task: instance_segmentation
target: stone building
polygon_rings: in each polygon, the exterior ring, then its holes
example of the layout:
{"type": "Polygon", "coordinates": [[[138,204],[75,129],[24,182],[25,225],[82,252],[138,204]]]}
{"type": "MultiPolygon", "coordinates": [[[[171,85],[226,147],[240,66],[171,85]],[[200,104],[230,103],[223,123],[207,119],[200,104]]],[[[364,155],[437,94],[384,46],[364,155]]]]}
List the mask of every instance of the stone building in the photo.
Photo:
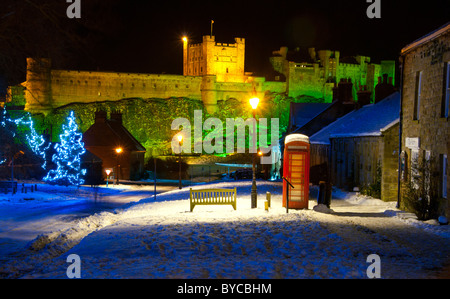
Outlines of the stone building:
{"type": "Polygon", "coordinates": [[[83,140],[86,149],[102,160],[103,164],[103,174],[106,178],[105,169],[113,169],[111,176],[116,178],[119,172],[119,179],[126,180],[135,180],[140,178],[144,170],[144,161],[145,149],[129,132],[122,124],[122,114],[119,112],[112,112],[108,120],[106,111],[97,111],[95,114],[95,122],[83,135],[83,140]],[[120,148],[120,152],[115,151],[120,148]]]}
{"type": "Polygon", "coordinates": [[[236,43],[232,44],[226,43],[220,43],[215,41],[215,36],[203,36],[203,43],[191,44],[185,36],[183,39],[183,76],[190,76],[216,75],[217,82],[245,82],[248,78],[249,73],[245,74],[245,38],[235,38],[236,43]]]}
{"type": "Polygon", "coordinates": [[[321,180],[331,180],[332,184],[340,188],[351,190],[355,187],[361,187],[379,184],[381,189],[381,199],[388,201],[397,199],[397,181],[398,143],[400,100],[400,94],[396,92],[376,104],[366,104],[336,120],[310,137],[312,159],[320,160],[327,165],[327,172],[321,180]],[[322,157],[312,157],[316,154],[322,154],[322,157]]]}
{"type": "MultiPolygon", "coordinates": [[[[379,64],[372,63],[370,57],[358,55],[347,57],[341,57],[340,51],[324,50],[318,50],[311,48],[303,52],[298,49],[291,51],[286,47],[281,47],[278,51],[274,51],[270,60],[275,70],[286,76],[286,91],[290,96],[295,97],[302,95],[307,95],[319,98],[324,98],[327,102],[331,102],[334,84],[340,82],[342,78],[349,79],[353,82],[352,94],[356,99],[356,93],[361,86],[367,86],[372,95],[375,94],[374,89],[378,83],[378,78],[385,74],[389,77],[395,78],[395,61],[388,60],[384,60],[379,64]]],[[[394,80],[391,84],[395,84],[394,80]]]]}
{"type": "Polygon", "coordinates": [[[331,102],[334,84],[343,78],[352,80],[354,97],[360,86],[366,85],[371,92],[378,76],[386,72],[392,78],[395,66],[392,61],[383,61],[380,65],[371,63],[369,57],[361,56],[340,59],[339,51],[322,50],[317,52],[311,48],[306,59],[292,56],[286,47],[276,51],[271,60],[274,76],[266,77],[256,76],[245,70],[245,38],[235,38],[235,43],[218,43],[213,35],[203,36],[201,43],[192,42],[183,37],[183,75],[66,70],[53,69],[50,58],[28,58],[26,80],[22,85],[25,101],[25,110],[32,112],[41,112],[45,114],[54,109],[74,102],[83,103],[114,101],[130,98],[156,98],[165,99],[173,97],[183,97],[202,101],[207,112],[216,113],[218,101],[233,99],[246,104],[248,99],[256,95],[262,100],[267,93],[280,93],[292,97],[304,95],[322,98],[327,102],[331,102]]]}
{"type": "MultiPolygon", "coordinates": [[[[430,165],[432,173],[437,173],[437,193],[439,197],[444,199],[444,203],[447,207],[442,207],[442,213],[446,208],[446,215],[450,216],[450,209],[448,203],[448,196],[450,183],[448,173],[448,158],[450,146],[450,118],[449,114],[450,90],[450,22],[440,28],[422,37],[403,48],[400,57],[402,82],[401,115],[400,123],[401,131],[401,153],[400,160],[401,170],[399,176],[399,182],[406,182],[413,179],[413,174],[418,174],[418,166],[421,161],[431,164],[430,160],[435,162],[430,165]]],[[[400,193],[399,201],[404,200],[404,194],[400,193]]]]}
{"type": "Polygon", "coordinates": [[[263,99],[266,92],[284,93],[286,89],[286,82],[266,81],[265,77],[257,77],[245,72],[245,38],[235,38],[236,44],[215,42],[215,36],[204,36],[202,43],[191,43],[187,38],[183,38],[183,75],[88,71],[66,70],[57,70],[52,68],[51,59],[39,58],[27,58],[27,74],[26,81],[22,84],[25,88],[26,110],[33,112],[41,112],[46,113],[51,110],[74,102],[87,103],[103,101],[115,101],[128,98],[158,98],[165,99],[173,97],[183,97],[202,101],[206,110],[210,113],[214,113],[217,108],[217,102],[221,100],[236,99],[240,102],[247,103],[248,99],[255,95],[263,99]]]}

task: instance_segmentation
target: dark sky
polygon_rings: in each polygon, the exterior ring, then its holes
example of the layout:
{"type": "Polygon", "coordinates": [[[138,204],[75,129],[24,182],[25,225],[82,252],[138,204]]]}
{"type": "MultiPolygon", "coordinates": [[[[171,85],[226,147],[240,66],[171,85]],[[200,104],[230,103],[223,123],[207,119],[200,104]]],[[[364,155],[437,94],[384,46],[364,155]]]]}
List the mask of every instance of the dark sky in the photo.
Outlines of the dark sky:
{"type": "MultiPolygon", "coordinates": [[[[396,60],[402,47],[450,21],[449,0],[412,1],[408,0],[381,0],[381,19],[369,19],[365,13],[370,4],[365,0],[272,0],[225,0],[191,1],[81,0],[81,20],[68,19],[65,15],[68,4],[63,0],[3,0],[12,4],[2,6],[0,13],[0,43],[2,38],[2,29],[5,21],[21,39],[12,39],[9,44],[13,47],[19,42],[27,44],[9,52],[8,43],[0,44],[0,56],[18,56],[18,61],[22,61],[26,55],[51,56],[55,67],[61,68],[150,73],[182,73],[182,48],[181,37],[186,34],[191,40],[200,42],[203,35],[210,34],[210,21],[214,19],[214,34],[218,42],[233,42],[234,37],[244,37],[246,41],[246,71],[260,72],[265,69],[271,52],[282,46],[306,48],[312,46],[318,49],[341,50],[341,56],[360,55],[371,56],[376,63],[381,59],[396,60]],[[17,13],[25,6],[24,13],[17,13]]],[[[16,63],[17,68],[23,69],[23,65],[16,63]]]]}

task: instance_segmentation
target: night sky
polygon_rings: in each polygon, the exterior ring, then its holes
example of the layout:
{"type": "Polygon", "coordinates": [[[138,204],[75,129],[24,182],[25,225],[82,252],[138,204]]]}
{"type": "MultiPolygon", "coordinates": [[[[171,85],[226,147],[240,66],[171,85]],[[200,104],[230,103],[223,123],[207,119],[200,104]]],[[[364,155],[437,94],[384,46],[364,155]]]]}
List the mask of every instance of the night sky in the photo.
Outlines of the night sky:
{"type": "Polygon", "coordinates": [[[448,0],[411,1],[403,0],[381,0],[381,19],[369,19],[365,13],[370,4],[365,0],[324,0],[304,1],[268,0],[150,1],[118,0],[81,0],[81,19],[68,19],[65,12],[68,5],[65,0],[2,0],[0,11],[0,63],[2,75],[9,84],[20,83],[24,78],[26,56],[51,57],[55,68],[70,69],[152,73],[182,74],[182,49],[181,36],[186,35],[194,42],[200,42],[203,35],[210,35],[210,21],[214,20],[214,34],[218,42],[234,42],[234,37],[244,37],[246,41],[246,70],[263,75],[268,65],[268,59],[272,52],[282,46],[304,49],[313,46],[317,49],[340,50],[341,56],[362,55],[371,56],[374,62],[382,60],[397,60],[402,47],[450,21],[450,6],[448,0]]]}

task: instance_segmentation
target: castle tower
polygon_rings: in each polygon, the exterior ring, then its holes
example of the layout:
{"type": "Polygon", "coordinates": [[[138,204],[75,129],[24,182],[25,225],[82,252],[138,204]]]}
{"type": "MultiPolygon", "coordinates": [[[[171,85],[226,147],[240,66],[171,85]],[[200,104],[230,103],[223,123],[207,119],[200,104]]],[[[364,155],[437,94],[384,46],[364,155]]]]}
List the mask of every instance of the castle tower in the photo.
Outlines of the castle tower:
{"type": "Polygon", "coordinates": [[[202,43],[196,44],[190,44],[187,38],[183,38],[183,74],[186,76],[196,76],[213,75],[217,76],[217,82],[245,82],[245,38],[235,38],[235,44],[223,43],[215,42],[215,36],[208,35],[203,36],[202,43]]]}
{"type": "Polygon", "coordinates": [[[52,107],[51,84],[51,60],[42,58],[37,59],[27,58],[27,65],[26,84],[25,97],[26,101],[25,110],[47,113],[52,107]]]}

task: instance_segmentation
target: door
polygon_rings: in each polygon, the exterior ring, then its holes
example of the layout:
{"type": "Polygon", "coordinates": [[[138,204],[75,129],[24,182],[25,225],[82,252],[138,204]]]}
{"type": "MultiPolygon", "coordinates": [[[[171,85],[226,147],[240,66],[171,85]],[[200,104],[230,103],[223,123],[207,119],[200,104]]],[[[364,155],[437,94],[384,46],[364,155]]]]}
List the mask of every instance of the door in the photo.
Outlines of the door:
{"type": "Polygon", "coordinates": [[[298,153],[289,153],[289,161],[290,177],[290,181],[294,188],[290,188],[289,193],[289,201],[296,202],[303,202],[306,200],[305,191],[305,184],[306,162],[306,157],[307,157],[306,153],[302,153],[296,152],[298,153]]]}

